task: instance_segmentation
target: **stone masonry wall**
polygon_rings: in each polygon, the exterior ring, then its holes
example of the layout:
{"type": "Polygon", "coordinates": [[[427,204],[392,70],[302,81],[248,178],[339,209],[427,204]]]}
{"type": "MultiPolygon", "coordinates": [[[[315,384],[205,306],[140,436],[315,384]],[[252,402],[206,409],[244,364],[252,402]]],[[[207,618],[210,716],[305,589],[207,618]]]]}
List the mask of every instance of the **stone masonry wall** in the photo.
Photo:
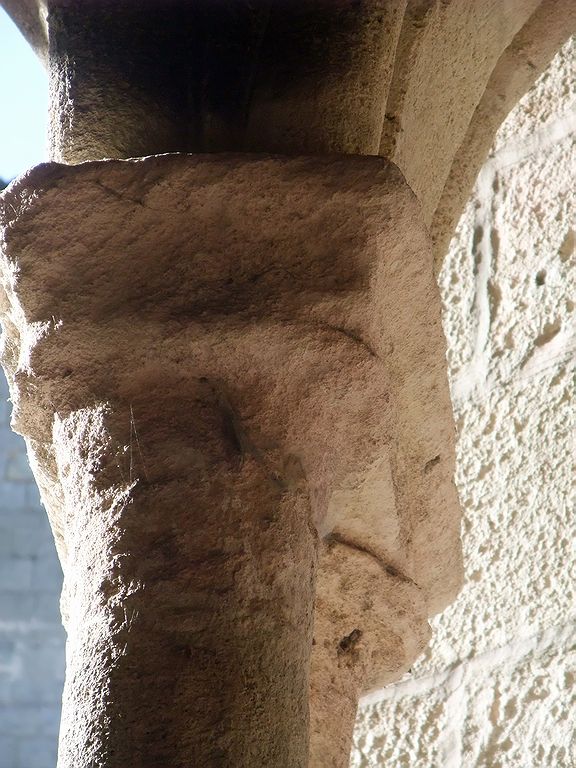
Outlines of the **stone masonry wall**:
{"type": "Polygon", "coordinates": [[[64,634],[59,613],[59,598],[62,576],[45,510],[41,507],[37,489],[28,466],[23,440],[10,431],[10,406],[5,378],[0,373],[0,768],[55,768],[61,696],[64,671],[64,634]]]}
{"type": "Polygon", "coordinates": [[[466,573],[465,587],[456,602],[433,622],[433,641],[427,654],[403,681],[365,699],[357,721],[354,768],[570,768],[576,765],[576,741],[573,734],[576,703],[576,638],[575,593],[576,490],[574,473],[576,456],[576,252],[576,40],[571,40],[503,125],[454,238],[441,275],[452,390],[459,437],[457,483],[464,510],[463,538],[466,573]]]}

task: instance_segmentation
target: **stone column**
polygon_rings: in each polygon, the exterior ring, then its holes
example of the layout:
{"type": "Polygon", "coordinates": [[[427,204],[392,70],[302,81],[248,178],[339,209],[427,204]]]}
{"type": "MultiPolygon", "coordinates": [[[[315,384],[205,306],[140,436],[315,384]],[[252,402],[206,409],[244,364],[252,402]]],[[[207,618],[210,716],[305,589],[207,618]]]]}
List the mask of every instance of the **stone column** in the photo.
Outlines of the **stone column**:
{"type": "Polygon", "coordinates": [[[358,697],[365,690],[400,675],[426,644],[428,613],[453,594],[459,581],[458,508],[452,487],[451,424],[437,292],[432,273],[430,245],[417,202],[396,168],[380,158],[176,155],[135,160],[39,166],[4,192],[2,210],[3,357],[14,403],[14,428],[24,435],[61,554],[65,576],[63,614],[69,640],[59,768],[224,766],[345,767],[358,697]]]}
{"type": "Polygon", "coordinates": [[[48,34],[47,54],[51,97],[50,143],[52,159],[69,163],[106,158],[123,158],[178,151],[203,152],[279,152],[285,154],[378,153],[387,92],[394,68],[394,55],[407,0],[293,0],[284,3],[265,0],[80,0],[45,0],[48,34]]]}

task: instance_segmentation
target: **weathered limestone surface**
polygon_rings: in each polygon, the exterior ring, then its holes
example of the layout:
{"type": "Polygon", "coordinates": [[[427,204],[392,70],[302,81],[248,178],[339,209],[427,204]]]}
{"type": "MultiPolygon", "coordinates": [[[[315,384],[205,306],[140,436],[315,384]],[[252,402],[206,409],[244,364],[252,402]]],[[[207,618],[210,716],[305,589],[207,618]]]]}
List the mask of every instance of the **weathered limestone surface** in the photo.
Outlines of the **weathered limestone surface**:
{"type": "Polygon", "coordinates": [[[453,486],[452,431],[438,293],[433,275],[430,242],[416,199],[394,166],[378,158],[299,158],[180,155],[74,166],[42,165],[12,185],[3,197],[4,358],[14,402],[14,427],[26,436],[36,476],[56,535],[65,574],[63,610],[69,638],[60,766],[125,765],[129,754],[154,765],[200,764],[306,766],[309,683],[311,687],[311,765],[345,766],[358,695],[402,675],[429,639],[427,618],[451,600],[460,586],[459,509],[453,486]]]}
{"type": "Polygon", "coordinates": [[[554,55],[571,34],[576,34],[576,4],[568,0],[543,0],[500,56],[486,84],[485,90],[475,109],[469,125],[453,157],[451,169],[430,224],[435,246],[436,265],[440,268],[456,225],[498,129],[518,100],[534,83],[539,74],[545,69],[554,55]]]}
{"type": "Polygon", "coordinates": [[[462,593],[451,607],[433,621],[433,641],[424,658],[414,665],[412,677],[387,689],[359,712],[353,766],[370,768],[388,764],[416,768],[515,768],[576,765],[576,743],[573,736],[576,623],[575,610],[576,470],[576,324],[575,313],[576,285],[576,133],[574,41],[570,41],[504,124],[454,238],[441,275],[451,383],[459,433],[456,477],[464,512],[463,542],[466,578],[462,593]]]}
{"type": "Polygon", "coordinates": [[[355,0],[298,0],[274,3],[257,0],[148,1],[145,14],[137,0],[1,0],[40,55],[46,59],[52,82],[52,158],[68,162],[176,151],[381,154],[397,164],[422,204],[425,220],[432,230],[438,267],[498,126],[576,28],[576,4],[571,0],[355,0]]]}

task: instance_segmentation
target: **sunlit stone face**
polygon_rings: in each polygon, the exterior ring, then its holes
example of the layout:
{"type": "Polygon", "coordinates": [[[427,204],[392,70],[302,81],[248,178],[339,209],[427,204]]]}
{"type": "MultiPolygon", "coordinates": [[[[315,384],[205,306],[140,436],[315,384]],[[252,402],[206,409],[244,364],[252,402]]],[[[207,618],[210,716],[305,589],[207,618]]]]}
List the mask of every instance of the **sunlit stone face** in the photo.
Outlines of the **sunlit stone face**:
{"type": "MultiPolygon", "coordinates": [[[[177,621],[187,563],[208,561],[221,547],[242,565],[233,582],[243,595],[271,584],[275,610],[294,612],[289,629],[309,627],[290,643],[301,653],[299,682],[309,691],[314,751],[321,748],[328,708],[343,697],[341,739],[349,740],[358,694],[401,673],[428,641],[427,615],[452,596],[459,582],[458,506],[452,487],[452,426],[444,366],[444,346],[427,234],[417,203],[396,169],[378,158],[166,157],[40,168],[20,181],[5,195],[4,283],[5,362],[16,402],[15,427],[26,435],[62,555],[65,574],[64,611],[72,649],[64,710],[66,759],[77,761],[81,743],[113,704],[80,693],[91,675],[103,675],[116,692],[113,707],[122,706],[131,647],[123,632],[135,638],[153,614],[175,643],[181,633],[208,631],[202,622],[177,621]],[[98,637],[116,647],[108,672],[98,637]],[[85,634],[92,615],[97,635],[85,634]],[[292,577],[309,589],[290,587],[292,577]],[[268,582],[267,572],[286,575],[268,582]]],[[[111,746],[100,732],[92,741],[104,754],[111,746]]],[[[149,678],[160,686],[172,666],[149,678]]],[[[292,693],[307,711],[307,695],[292,693]]],[[[167,728],[178,731],[174,712],[167,728]]],[[[225,567],[218,584],[231,578],[225,567]]]]}

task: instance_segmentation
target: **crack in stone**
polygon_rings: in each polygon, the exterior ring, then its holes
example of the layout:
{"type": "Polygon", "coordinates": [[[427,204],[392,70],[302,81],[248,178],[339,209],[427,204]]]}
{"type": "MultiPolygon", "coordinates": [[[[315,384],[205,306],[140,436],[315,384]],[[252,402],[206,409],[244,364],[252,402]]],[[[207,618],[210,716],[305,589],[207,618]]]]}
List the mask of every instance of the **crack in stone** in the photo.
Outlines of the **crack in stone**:
{"type": "Polygon", "coordinates": [[[348,329],[338,326],[334,326],[330,324],[324,324],[324,327],[328,329],[343,335],[360,345],[373,357],[377,358],[379,357],[375,350],[358,334],[348,329]]]}
{"type": "Polygon", "coordinates": [[[387,575],[393,578],[420,588],[416,582],[396,567],[389,564],[382,560],[383,559],[366,546],[352,541],[342,534],[336,531],[333,531],[323,538],[327,543],[334,542],[368,555],[377,562],[380,567],[384,570],[387,575]]]}

